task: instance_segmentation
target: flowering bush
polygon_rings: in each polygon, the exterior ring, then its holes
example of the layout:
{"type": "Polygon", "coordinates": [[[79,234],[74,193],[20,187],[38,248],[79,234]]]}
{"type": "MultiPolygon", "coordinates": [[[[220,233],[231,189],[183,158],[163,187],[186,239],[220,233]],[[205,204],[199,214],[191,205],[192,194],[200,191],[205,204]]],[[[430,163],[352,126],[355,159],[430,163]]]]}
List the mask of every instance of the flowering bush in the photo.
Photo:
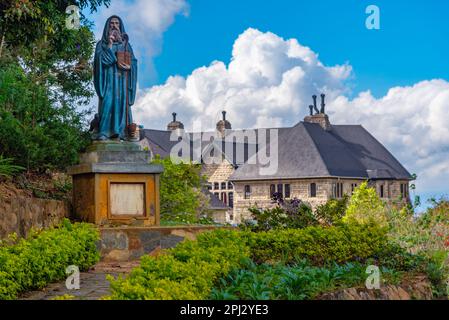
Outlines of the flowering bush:
{"type": "Polygon", "coordinates": [[[276,205],[275,208],[262,210],[256,207],[249,208],[250,213],[251,212],[254,223],[245,222],[245,226],[251,230],[256,232],[261,231],[266,231],[274,229],[305,228],[305,227],[318,224],[318,220],[314,216],[312,209],[308,204],[296,198],[289,200],[284,200],[281,193],[274,193],[272,197],[272,202],[276,205]]]}

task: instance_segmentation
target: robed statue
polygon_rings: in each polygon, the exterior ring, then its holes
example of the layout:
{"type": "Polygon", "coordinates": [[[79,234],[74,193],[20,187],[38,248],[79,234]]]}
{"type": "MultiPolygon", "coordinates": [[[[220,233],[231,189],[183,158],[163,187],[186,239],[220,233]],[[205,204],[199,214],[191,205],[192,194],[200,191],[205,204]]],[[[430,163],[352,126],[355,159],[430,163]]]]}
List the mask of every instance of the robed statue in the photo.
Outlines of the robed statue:
{"type": "Polygon", "coordinates": [[[137,76],[137,61],[133,53],[122,19],[117,16],[111,16],[106,22],[101,40],[97,44],[95,53],[94,64],[94,81],[95,89],[99,99],[99,105],[92,136],[93,140],[126,140],[130,138],[136,130],[136,126],[133,122],[131,107],[134,103],[136,94],[137,76]]]}

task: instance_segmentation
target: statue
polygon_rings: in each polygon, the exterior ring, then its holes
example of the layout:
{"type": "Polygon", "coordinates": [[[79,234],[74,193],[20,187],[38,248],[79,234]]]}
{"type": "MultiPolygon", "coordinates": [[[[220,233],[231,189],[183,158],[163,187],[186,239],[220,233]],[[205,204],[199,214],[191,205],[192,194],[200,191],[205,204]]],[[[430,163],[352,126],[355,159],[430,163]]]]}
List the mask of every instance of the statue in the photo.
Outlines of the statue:
{"type": "Polygon", "coordinates": [[[117,16],[111,16],[105,23],[102,39],[97,43],[94,60],[94,81],[95,89],[99,99],[98,115],[94,121],[92,139],[95,140],[113,140],[117,141],[129,139],[135,135],[136,126],[133,122],[131,107],[134,103],[136,94],[137,76],[137,61],[133,53],[132,47],[128,42],[129,38],[125,31],[124,25],[121,18],[117,16]]]}

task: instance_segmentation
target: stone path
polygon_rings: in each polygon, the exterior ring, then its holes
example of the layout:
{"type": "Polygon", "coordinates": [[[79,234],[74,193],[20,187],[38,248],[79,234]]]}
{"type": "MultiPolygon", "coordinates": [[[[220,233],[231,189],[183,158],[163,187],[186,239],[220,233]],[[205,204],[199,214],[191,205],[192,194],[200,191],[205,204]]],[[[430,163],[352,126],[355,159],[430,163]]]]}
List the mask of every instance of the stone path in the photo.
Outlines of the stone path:
{"type": "Polygon", "coordinates": [[[27,292],[20,297],[21,300],[51,300],[66,295],[74,296],[74,300],[97,300],[110,294],[109,282],[105,279],[108,274],[115,277],[128,274],[131,270],[139,265],[139,261],[131,261],[133,262],[109,263],[101,262],[96,265],[89,271],[80,274],[80,290],[68,290],[65,284],[65,280],[60,282],[51,284],[42,290],[27,292]]]}

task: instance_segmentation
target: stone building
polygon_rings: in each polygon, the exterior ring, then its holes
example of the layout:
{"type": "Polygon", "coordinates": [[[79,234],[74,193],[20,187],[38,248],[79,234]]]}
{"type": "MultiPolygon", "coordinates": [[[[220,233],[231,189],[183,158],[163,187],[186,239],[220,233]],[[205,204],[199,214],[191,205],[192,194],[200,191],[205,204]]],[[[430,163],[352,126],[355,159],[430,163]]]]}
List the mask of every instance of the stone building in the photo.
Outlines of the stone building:
{"type": "MultiPolygon", "coordinates": [[[[314,106],[310,106],[310,115],[292,127],[246,130],[233,130],[224,111],[223,118],[217,124],[215,132],[201,133],[208,135],[205,140],[192,133],[186,133],[190,140],[190,150],[183,157],[203,164],[203,172],[208,178],[208,188],[210,193],[220,200],[228,208],[225,219],[227,222],[236,223],[250,217],[248,207],[253,206],[264,208],[272,207],[271,195],[275,192],[281,192],[286,199],[297,198],[307,202],[314,208],[333,198],[341,198],[345,194],[351,194],[354,189],[364,181],[375,187],[380,197],[386,201],[398,200],[409,201],[409,183],[412,179],[411,175],[391,153],[365,129],[360,125],[332,125],[324,107],[324,95],[322,95],[321,111],[316,106],[316,96],[314,96],[314,106]],[[272,172],[264,172],[265,163],[259,161],[260,155],[276,154],[276,169],[272,172]],[[271,147],[275,153],[269,153],[271,147]]],[[[145,130],[142,142],[152,153],[167,157],[180,140],[172,137],[175,131],[183,132],[183,125],[175,120],[169,124],[167,131],[145,130]]]]}

